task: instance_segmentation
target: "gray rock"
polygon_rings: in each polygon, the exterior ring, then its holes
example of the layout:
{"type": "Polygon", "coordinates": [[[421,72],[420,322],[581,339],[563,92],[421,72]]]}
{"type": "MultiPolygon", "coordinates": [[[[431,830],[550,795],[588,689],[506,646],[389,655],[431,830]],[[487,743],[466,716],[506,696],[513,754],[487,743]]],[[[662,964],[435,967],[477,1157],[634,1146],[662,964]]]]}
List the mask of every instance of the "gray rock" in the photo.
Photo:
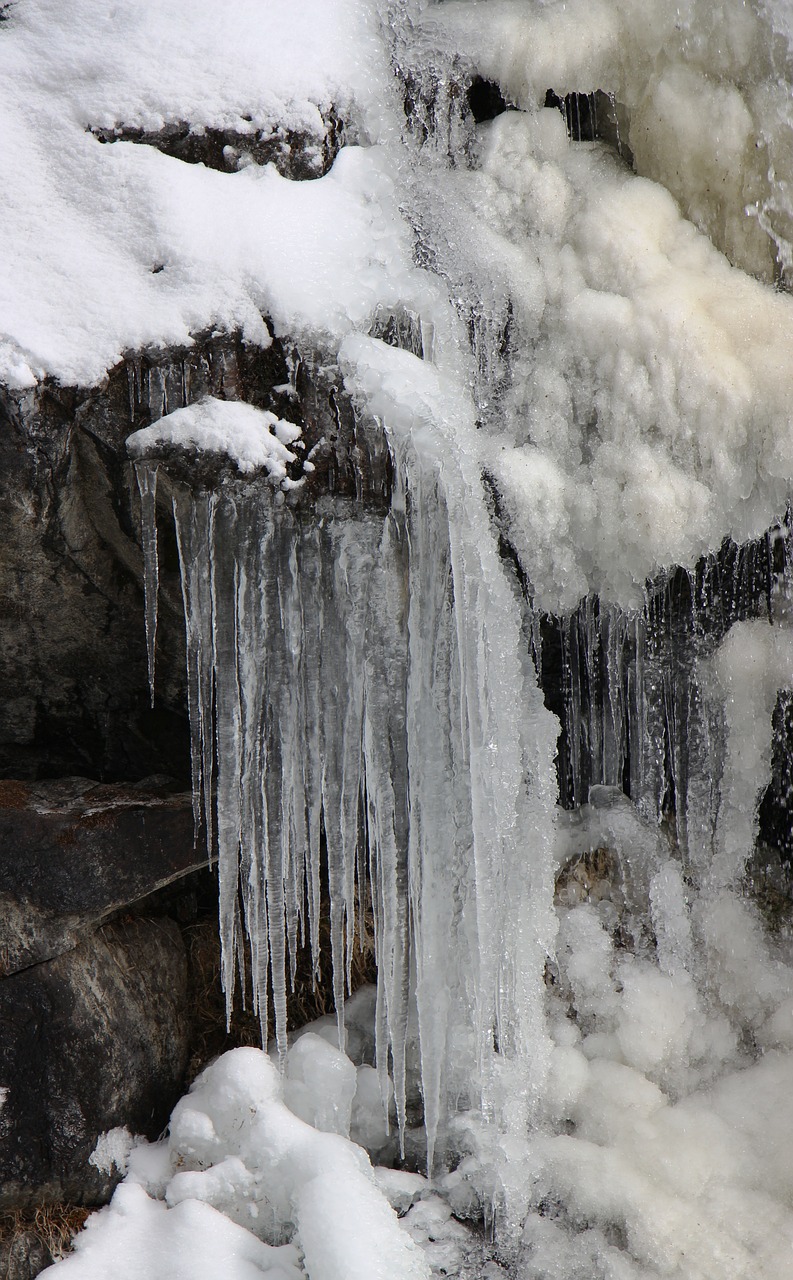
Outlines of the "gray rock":
{"type": "Polygon", "coordinates": [[[179,927],[169,920],[130,919],[103,927],[70,952],[0,981],[0,1084],[7,1091],[0,1115],[0,1209],[58,1202],[77,1204],[103,1203],[116,1179],[88,1163],[99,1135],[119,1125],[154,1138],[161,1131],[180,1092],[188,1049],[187,1004],[187,966],[179,927]]]}
{"type": "Polygon", "coordinates": [[[200,163],[215,170],[231,173],[250,163],[261,165],[272,163],[283,177],[293,180],[309,180],[323,176],[330,168],[340,148],[344,134],[344,126],[331,106],[322,117],[322,128],[313,133],[295,131],[282,127],[268,131],[246,131],[205,127],[194,131],[187,122],[170,122],[155,132],[119,124],[112,127],[92,127],[90,132],[103,143],[122,141],[151,146],[165,154],[192,164],[200,163]]]}
{"type": "Polygon", "coordinates": [[[82,931],[106,919],[115,912],[207,864],[203,842],[195,843],[190,796],[159,793],[156,788],[103,786],[80,778],[53,783],[28,784],[0,781],[0,977],[54,957],[77,946],[82,931]]]}
{"type": "Polygon", "coordinates": [[[4,1235],[0,1235],[0,1280],[33,1280],[55,1259],[47,1244],[36,1232],[33,1228],[24,1226],[17,1230],[10,1230],[4,1235]]]}

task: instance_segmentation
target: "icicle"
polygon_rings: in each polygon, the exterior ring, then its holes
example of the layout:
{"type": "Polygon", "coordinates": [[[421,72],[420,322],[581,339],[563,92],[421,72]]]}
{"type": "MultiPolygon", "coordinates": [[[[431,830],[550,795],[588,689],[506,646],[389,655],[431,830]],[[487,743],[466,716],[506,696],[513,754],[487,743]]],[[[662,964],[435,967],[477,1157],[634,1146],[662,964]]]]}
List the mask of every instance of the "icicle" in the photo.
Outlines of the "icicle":
{"type": "MultiPolygon", "coordinates": [[[[450,1021],[461,1020],[458,954],[476,946],[476,938],[468,935],[462,918],[471,827],[469,780],[461,736],[460,667],[455,630],[447,513],[436,482],[412,490],[410,546],[408,726],[410,793],[410,897],[416,952],[416,1000],[419,1028],[428,1172],[431,1176],[440,1121],[447,1104],[450,1021]],[[433,744],[431,753],[420,749],[422,743],[433,744]]],[[[455,1076],[461,1081],[476,1063],[457,1061],[455,1076]]]]}
{"type": "Polygon", "coordinates": [[[544,908],[553,886],[549,831],[556,724],[544,709],[527,648],[522,616],[499,556],[477,467],[448,440],[444,464],[418,451],[407,434],[394,443],[395,490],[386,519],[350,509],[303,518],[273,504],[272,492],[230,488],[192,499],[177,489],[174,504],[185,611],[195,820],[216,818],[223,984],[230,1010],[245,931],[249,942],[253,1006],[267,1035],[268,981],[272,985],[276,1043],[283,1060],[287,1045],[287,980],[295,975],[298,941],[308,932],[315,974],[319,966],[321,827],[325,833],[333,978],[340,1042],[344,1044],[344,1003],[367,879],[370,886],[378,977],[376,1050],[384,1102],[390,1097],[389,1063],[401,1140],[406,1126],[409,1029],[417,1015],[429,1166],[433,1161],[443,1119],[456,1097],[479,1095],[490,1114],[498,1106],[515,1132],[520,1130],[541,1087],[547,1048],[542,1019],[543,969],[554,921],[544,908]],[[524,840],[533,850],[528,865],[522,854],[524,840]]]}
{"type": "Polygon", "coordinates": [[[156,505],[158,465],[144,461],[134,463],[141,504],[142,544],[144,564],[145,624],[147,648],[149,686],[152,707],[154,706],[155,688],[156,635],[157,631],[159,584],[159,574],[156,505]]]}
{"type": "Polygon", "coordinates": [[[304,746],[302,763],[307,825],[304,861],[307,891],[309,934],[313,972],[316,980],[319,974],[320,954],[319,930],[321,903],[321,848],[322,772],[320,741],[320,689],[321,611],[317,606],[321,598],[321,581],[320,530],[314,525],[303,533],[301,544],[303,552],[298,583],[300,602],[302,649],[300,676],[300,706],[299,715],[304,746]]]}
{"type": "Polygon", "coordinates": [[[388,1044],[392,1054],[395,1102],[401,1140],[404,1133],[406,1109],[406,1050],[409,980],[409,884],[407,861],[407,759],[405,695],[407,676],[405,597],[400,584],[404,582],[406,545],[397,515],[386,520],[379,562],[371,575],[368,642],[365,677],[364,753],[371,868],[376,929],[376,956],[378,971],[378,1065],[383,1093],[387,1097],[388,1044]]]}
{"type": "MultiPolygon", "coordinates": [[[[208,638],[211,634],[211,620],[206,602],[199,599],[199,583],[202,577],[201,568],[205,569],[208,583],[209,566],[205,543],[203,556],[198,528],[202,501],[182,490],[175,490],[172,500],[185,621],[188,706],[191,738],[192,805],[195,837],[197,841],[203,812],[210,809],[211,773],[207,776],[204,765],[204,742],[213,735],[206,723],[203,674],[208,638]]],[[[208,528],[208,510],[203,499],[204,527],[208,528]]],[[[212,855],[211,841],[208,841],[208,856],[212,855]]]]}
{"type": "Polygon", "coordinates": [[[236,502],[233,493],[219,492],[210,499],[212,639],[215,682],[216,800],[219,888],[219,915],[222,946],[221,980],[227,1003],[227,1020],[230,1020],[235,981],[235,964],[238,942],[236,927],[241,825],[240,780],[241,715],[237,628],[240,567],[235,553],[238,523],[236,502]]]}

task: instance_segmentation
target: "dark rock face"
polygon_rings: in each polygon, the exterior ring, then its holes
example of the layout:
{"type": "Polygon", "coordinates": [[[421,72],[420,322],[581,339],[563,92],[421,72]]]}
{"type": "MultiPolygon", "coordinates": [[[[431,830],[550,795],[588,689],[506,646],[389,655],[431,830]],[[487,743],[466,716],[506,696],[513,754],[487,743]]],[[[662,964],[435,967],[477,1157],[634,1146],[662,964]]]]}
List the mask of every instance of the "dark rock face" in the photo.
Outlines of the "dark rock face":
{"type": "Polygon", "coordinates": [[[101,786],[83,779],[36,783],[0,782],[0,1085],[7,1092],[0,1114],[0,1208],[66,1201],[97,1204],[111,1190],[111,1179],[86,1163],[100,1133],[119,1125],[154,1136],[160,1131],[183,1084],[190,1034],[187,961],[181,929],[157,901],[165,887],[206,865],[206,849],[194,843],[190,796],[169,794],[167,787],[101,786]],[[142,910],[157,911],[156,918],[120,914],[125,906],[142,902],[142,910]]]}
{"type": "Polygon", "coordinates": [[[160,1132],[179,1093],[187,1055],[187,967],[181,934],[176,924],[165,920],[132,919],[108,925],[84,939],[74,951],[17,973],[0,982],[0,1079],[7,1091],[0,1115],[0,1208],[45,1202],[100,1203],[107,1195],[114,1179],[88,1162],[100,1134],[120,1124],[153,1138],[160,1132]]]}
{"type": "MultiPolygon", "coordinates": [[[[156,716],[147,708],[141,615],[140,554],[135,543],[130,482],[121,459],[75,424],[80,394],[48,385],[20,396],[0,393],[0,632],[0,776],[26,778],[85,774],[100,778],[138,778],[158,771],[179,774],[186,747],[178,676],[156,716]]],[[[180,636],[177,628],[165,631],[166,643],[175,646],[175,661],[163,666],[177,673],[180,636]]]]}
{"type": "MultiPolygon", "coordinates": [[[[127,434],[205,395],[244,400],[300,424],[316,469],[297,499],[303,507],[321,492],[384,505],[391,483],[388,450],[378,429],[358,427],[337,367],[317,353],[303,353],[276,339],[268,350],[246,346],[236,334],[200,336],[192,347],[133,355],[112,370],[100,386],[89,389],[61,388],[49,382],[24,394],[0,390],[0,684],[0,777],[32,779],[80,774],[108,781],[138,779],[154,773],[168,773],[186,786],[189,780],[189,745],[185,687],[183,614],[167,488],[161,493],[163,516],[160,544],[161,591],[156,709],[148,705],[138,498],[124,446],[127,434]]],[[[191,469],[192,483],[202,479],[191,469]]]]}
{"type": "Polygon", "coordinates": [[[206,864],[206,852],[202,844],[194,844],[192,811],[189,796],[161,794],[152,789],[99,786],[80,779],[32,785],[0,781],[0,977],[56,957],[78,945],[82,932],[95,926],[126,905],[134,903],[206,864]]]}
{"type": "Polygon", "coordinates": [[[0,1237],[0,1275],[5,1280],[32,1280],[56,1259],[45,1242],[31,1227],[24,1226],[17,1228],[10,1223],[5,1238],[0,1237]]]}

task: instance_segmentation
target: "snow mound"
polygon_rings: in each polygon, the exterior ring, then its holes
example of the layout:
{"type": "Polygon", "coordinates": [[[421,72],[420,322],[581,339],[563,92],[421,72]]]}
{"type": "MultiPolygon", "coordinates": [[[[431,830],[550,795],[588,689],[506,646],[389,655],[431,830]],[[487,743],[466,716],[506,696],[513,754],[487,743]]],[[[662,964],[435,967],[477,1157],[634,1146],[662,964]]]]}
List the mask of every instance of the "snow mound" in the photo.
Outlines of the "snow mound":
{"type": "Polygon", "coordinates": [[[225,458],[232,462],[240,473],[247,475],[257,471],[265,471],[272,482],[284,484],[287,480],[287,464],[297,462],[297,455],[288,446],[299,441],[301,430],[297,425],[278,418],[275,414],[241,402],[224,401],[208,396],[196,404],[176,410],[160,419],[153,425],[132,434],[127,441],[128,454],[134,461],[172,450],[216,458],[225,458]]]}
{"type": "MultiPolygon", "coordinates": [[[[130,1155],[127,1179],[117,1190],[109,1207],[90,1217],[87,1229],[76,1238],[74,1254],[56,1265],[66,1280],[218,1280],[252,1280],[263,1273],[275,1280],[295,1280],[305,1274],[313,1280],[429,1280],[429,1270],[422,1251],[402,1228],[375,1177],[365,1151],[339,1134],[319,1131],[296,1116],[283,1102],[281,1076],[272,1061],[261,1050],[242,1048],[228,1052],[203,1071],[172,1114],[168,1144],[140,1145],[130,1155]]],[[[323,1091],[330,1075],[342,1076],[348,1115],[355,1081],[355,1066],[316,1035],[306,1035],[295,1044],[293,1079],[300,1073],[312,1106],[322,1121],[323,1091]]]]}

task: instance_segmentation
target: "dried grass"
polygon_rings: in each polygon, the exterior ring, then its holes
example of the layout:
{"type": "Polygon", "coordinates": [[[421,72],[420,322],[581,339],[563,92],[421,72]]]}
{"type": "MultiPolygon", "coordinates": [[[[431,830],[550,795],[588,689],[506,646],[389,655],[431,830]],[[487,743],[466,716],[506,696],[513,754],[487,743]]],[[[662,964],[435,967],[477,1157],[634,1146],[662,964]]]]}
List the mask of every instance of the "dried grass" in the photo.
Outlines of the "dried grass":
{"type": "Polygon", "coordinates": [[[9,1210],[0,1212],[0,1247],[6,1276],[10,1273],[15,1242],[24,1243],[26,1253],[31,1253],[38,1244],[38,1252],[48,1254],[51,1261],[55,1261],[71,1251],[74,1238],[81,1229],[92,1210],[88,1207],[63,1204],[53,1204],[22,1210],[9,1210]]]}

